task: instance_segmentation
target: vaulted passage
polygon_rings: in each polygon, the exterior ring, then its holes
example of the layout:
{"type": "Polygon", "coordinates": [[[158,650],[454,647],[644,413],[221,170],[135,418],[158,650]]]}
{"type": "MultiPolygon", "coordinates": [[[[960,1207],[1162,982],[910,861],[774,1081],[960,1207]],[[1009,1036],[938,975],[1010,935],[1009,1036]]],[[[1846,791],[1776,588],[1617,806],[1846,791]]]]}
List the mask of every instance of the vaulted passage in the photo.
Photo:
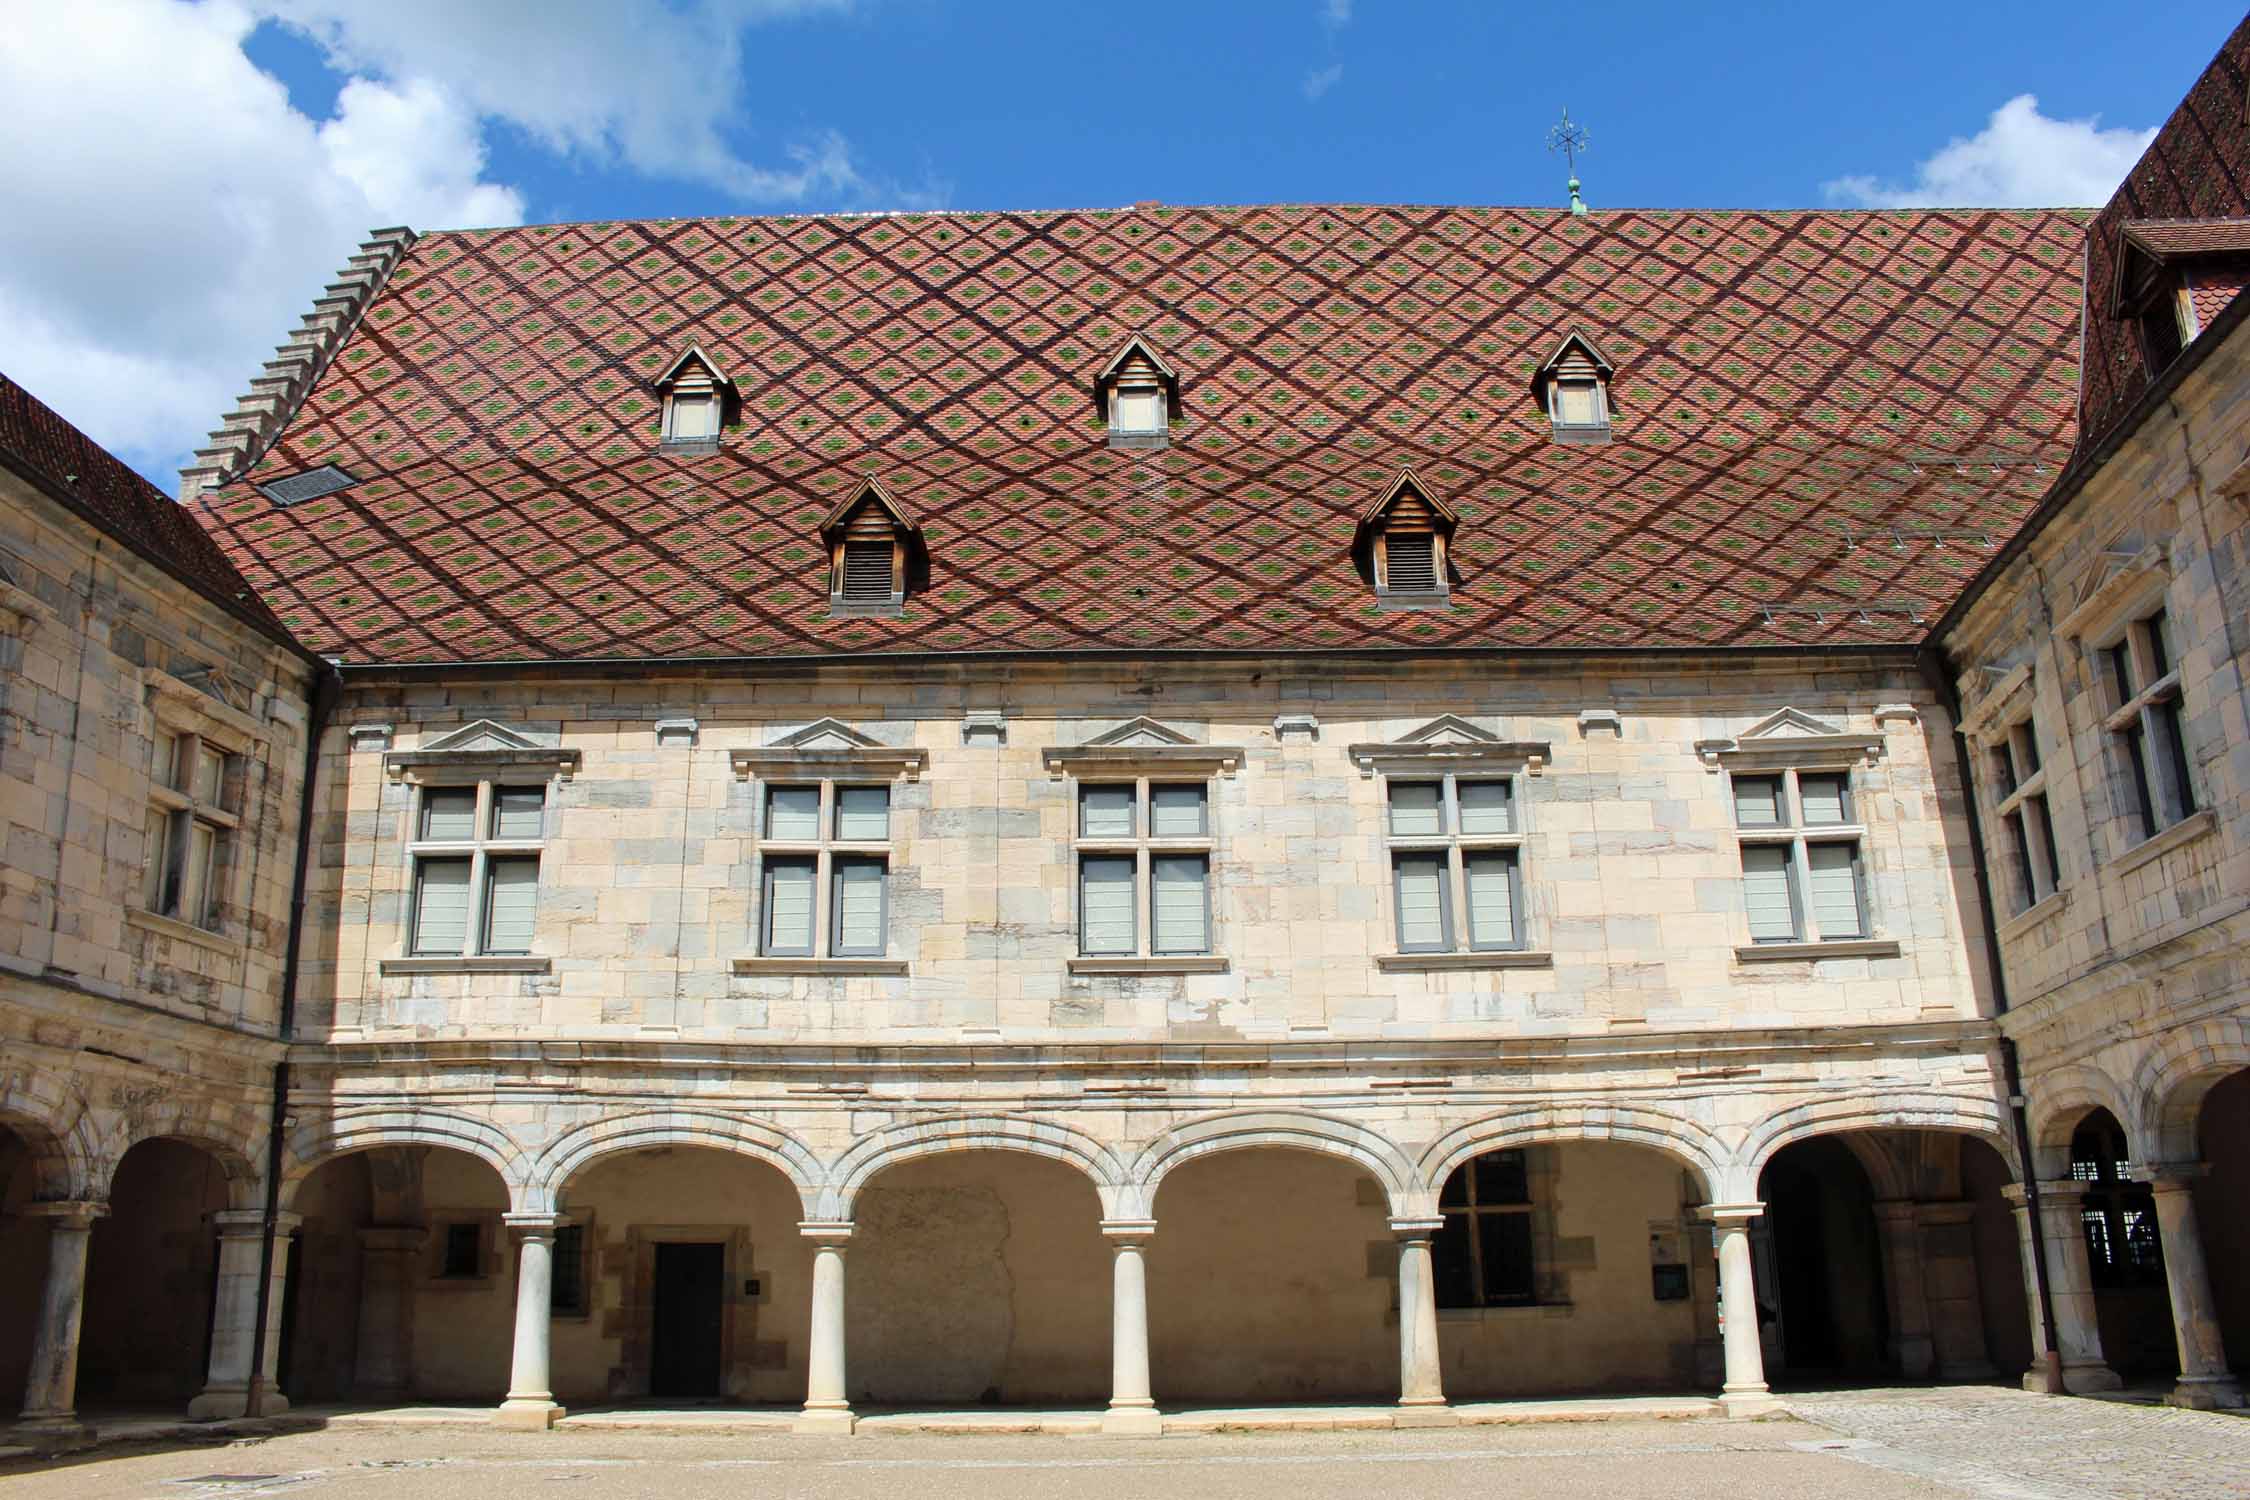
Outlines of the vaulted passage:
{"type": "Polygon", "coordinates": [[[133,1407],[178,1410],[202,1389],[208,1367],[218,1240],[214,1216],[228,1208],[227,1180],[219,1160],[192,1144],[160,1139],[138,1143],[122,1157],[111,1184],[109,1214],[92,1221],[77,1377],[80,1408],[133,1407]]]}
{"type": "Polygon", "coordinates": [[[2194,1185],[2193,1200],[2225,1355],[2236,1375],[2250,1373],[2250,1069],[2228,1076],[2206,1094],[2198,1122],[2198,1144],[2209,1174],[2194,1185]]]}
{"type": "Polygon", "coordinates": [[[0,1415],[12,1416],[21,1404],[29,1371],[48,1257],[50,1230],[44,1221],[25,1212],[38,1188],[31,1144],[17,1132],[0,1125],[0,1415]]]}

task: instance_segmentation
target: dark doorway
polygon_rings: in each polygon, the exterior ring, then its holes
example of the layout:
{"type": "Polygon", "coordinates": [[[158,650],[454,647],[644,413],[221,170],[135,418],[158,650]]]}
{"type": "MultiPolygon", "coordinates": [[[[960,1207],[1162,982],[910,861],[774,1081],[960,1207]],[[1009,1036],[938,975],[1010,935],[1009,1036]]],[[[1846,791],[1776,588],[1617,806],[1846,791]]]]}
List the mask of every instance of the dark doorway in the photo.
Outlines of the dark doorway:
{"type": "Polygon", "coordinates": [[[724,1246],[718,1243],[660,1243],[654,1246],[651,1370],[650,1392],[654,1396],[709,1398],[720,1396],[722,1315],[725,1279],[724,1246]]]}
{"type": "Polygon", "coordinates": [[[1779,1312],[1783,1373],[1797,1381],[1864,1378],[1884,1371],[1888,1320],[1869,1181],[1848,1147],[1827,1137],[1790,1144],[1774,1157],[1760,1180],[1778,1285],[1760,1298],[1779,1312]]]}

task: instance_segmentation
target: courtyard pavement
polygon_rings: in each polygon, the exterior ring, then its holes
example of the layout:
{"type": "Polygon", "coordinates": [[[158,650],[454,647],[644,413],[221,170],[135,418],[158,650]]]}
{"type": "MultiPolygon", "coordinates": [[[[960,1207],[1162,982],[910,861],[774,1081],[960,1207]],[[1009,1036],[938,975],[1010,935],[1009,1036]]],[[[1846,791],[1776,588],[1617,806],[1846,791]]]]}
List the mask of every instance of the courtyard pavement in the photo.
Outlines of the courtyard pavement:
{"type": "Polygon", "coordinates": [[[2179,1500],[2250,1496],[2250,1419],[2117,1403],[2036,1397],[1995,1386],[1829,1393],[1788,1397],[1796,1416],[1754,1422],[1638,1419],[1444,1430],[1222,1433],[1136,1440],[1054,1436],[879,1435],[823,1440],[752,1428],[730,1433],[592,1429],[526,1435],[480,1426],[339,1427],[227,1442],[110,1446],[54,1460],[0,1463],[0,1493],[29,1500],[238,1500],[275,1495],[318,1500],[491,1500],[569,1483],[574,1500],[731,1500],[749,1494],[822,1500],[1050,1500],[1123,1500],[1158,1495],[1189,1500],[1354,1500],[1391,1494],[1425,1500],[1488,1500],[1496,1493],[1561,1500],[1744,1500],[1765,1496],[1838,1500],[2087,1500],[2099,1496],[2179,1500]]]}

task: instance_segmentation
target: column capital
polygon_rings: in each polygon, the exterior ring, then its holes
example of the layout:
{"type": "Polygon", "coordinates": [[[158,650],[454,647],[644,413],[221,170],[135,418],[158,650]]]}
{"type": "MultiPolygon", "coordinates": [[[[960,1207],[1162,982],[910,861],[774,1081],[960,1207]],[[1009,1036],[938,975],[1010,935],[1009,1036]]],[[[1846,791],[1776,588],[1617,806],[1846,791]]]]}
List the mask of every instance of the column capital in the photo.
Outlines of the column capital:
{"type": "Polygon", "coordinates": [[[108,1216],[111,1210],[108,1202],[89,1200],[40,1201],[25,1205],[20,1211],[24,1216],[54,1219],[58,1228],[88,1228],[95,1219],[108,1216]]]}
{"type": "Polygon", "coordinates": [[[855,1226],[852,1221],[799,1221],[798,1226],[801,1235],[818,1245],[841,1249],[847,1244],[853,1233],[855,1226]]]}
{"type": "Polygon", "coordinates": [[[509,1228],[522,1234],[552,1236],[555,1230],[563,1221],[563,1216],[553,1212],[510,1212],[502,1214],[502,1222],[509,1228]]]}
{"type": "Polygon", "coordinates": [[[1746,1227],[1749,1221],[1763,1215],[1767,1206],[1761,1201],[1702,1205],[1696,1211],[1698,1216],[1723,1229],[1746,1227]]]}
{"type": "Polygon", "coordinates": [[[2208,1164],[2200,1161],[2132,1164],[2126,1173],[2132,1180],[2149,1185],[2156,1192],[2188,1190],[2198,1180],[2208,1175],[2210,1168],[2208,1164]]]}
{"type": "MultiPolygon", "coordinates": [[[[222,1239],[255,1238],[263,1235],[267,1222],[267,1216],[262,1209],[229,1209],[215,1212],[210,1216],[222,1239]]],[[[302,1225],[303,1215],[289,1211],[278,1211],[271,1217],[277,1234],[287,1235],[302,1225]]]]}
{"type": "Polygon", "coordinates": [[[1140,1244],[1152,1238],[1158,1226],[1154,1219],[1119,1219],[1101,1221],[1099,1226],[1102,1234],[1114,1244],[1140,1244]]]}
{"type": "MultiPolygon", "coordinates": [[[[2091,1184],[2073,1179],[2038,1180],[2037,1187],[2043,1209],[2067,1204],[2074,1207],[2082,1200],[2091,1184]]],[[[2002,1186],[2002,1196],[2019,1209],[2029,1206],[2026,1187],[2018,1182],[2002,1186]]]]}
{"type": "Polygon", "coordinates": [[[1389,1227],[1394,1236],[1403,1239],[1427,1239],[1445,1226],[1443,1216],[1401,1216],[1388,1219],[1389,1227]]]}

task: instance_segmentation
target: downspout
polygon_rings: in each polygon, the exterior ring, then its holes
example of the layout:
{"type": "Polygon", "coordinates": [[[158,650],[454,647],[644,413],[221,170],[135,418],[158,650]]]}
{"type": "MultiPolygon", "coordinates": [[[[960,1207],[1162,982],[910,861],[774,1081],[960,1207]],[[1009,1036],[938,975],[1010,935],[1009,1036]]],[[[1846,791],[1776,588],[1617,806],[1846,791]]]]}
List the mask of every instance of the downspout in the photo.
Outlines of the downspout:
{"type": "MultiPolygon", "coordinates": [[[[1957,680],[1942,648],[1931,643],[1918,658],[1924,681],[1943,699],[1949,718],[1954,755],[1963,791],[1976,893],[1997,1016],[2010,1008],[1970,754],[1962,723],[1962,709],[1957,680]]],[[[2016,1044],[2004,1034],[1999,1040],[2008,1105],[2022,1169],[2025,1206],[2030,1225],[2031,1260],[2045,1352],[2040,1360],[2042,1389],[2051,1394],[2064,1394],[2058,1332],[2051,1287],[2034,1149],[2016,1044]]]]}
{"type": "Polygon", "coordinates": [[[285,1050],[274,1065],[258,1285],[246,1394],[245,1415],[260,1416],[269,1395],[264,1376],[266,1342],[276,1331],[268,1328],[272,1281],[277,1255],[277,1236],[285,1124],[290,1081],[287,1050],[292,1034],[311,854],[315,844],[313,821],[316,809],[316,785],[323,735],[341,694],[341,677],[334,667],[323,662],[314,683],[308,718],[290,911],[282,972],[278,1031],[285,1050]]]}

